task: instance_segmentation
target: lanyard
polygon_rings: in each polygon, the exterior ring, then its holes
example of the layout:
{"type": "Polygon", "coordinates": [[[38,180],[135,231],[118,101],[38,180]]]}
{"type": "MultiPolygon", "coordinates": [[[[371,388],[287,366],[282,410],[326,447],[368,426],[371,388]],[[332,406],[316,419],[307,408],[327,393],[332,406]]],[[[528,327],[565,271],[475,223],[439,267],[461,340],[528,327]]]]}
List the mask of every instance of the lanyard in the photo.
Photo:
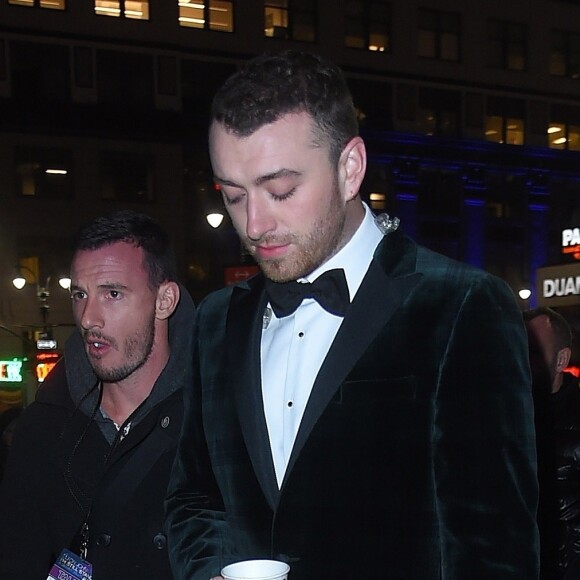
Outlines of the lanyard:
{"type": "MultiPolygon", "coordinates": [[[[72,468],[72,462],[80,445],[87,433],[102,403],[103,389],[102,381],[100,382],[85,396],[87,396],[97,387],[99,392],[98,399],[87,424],[76,442],[68,459],[64,475],[70,493],[82,512],[84,512],[83,522],[80,529],[81,542],[80,545],[80,556],[86,561],[90,535],[89,525],[88,523],[93,505],[93,501],[94,497],[84,498],[89,500],[89,504],[85,511],[82,502],[71,486],[72,480],[71,474],[72,468]]],[[[104,462],[101,477],[94,489],[101,483],[106,473],[110,461],[117,446],[122,439],[128,424],[130,424],[136,415],[147,401],[148,397],[146,397],[122,424],[119,428],[104,462]]]]}

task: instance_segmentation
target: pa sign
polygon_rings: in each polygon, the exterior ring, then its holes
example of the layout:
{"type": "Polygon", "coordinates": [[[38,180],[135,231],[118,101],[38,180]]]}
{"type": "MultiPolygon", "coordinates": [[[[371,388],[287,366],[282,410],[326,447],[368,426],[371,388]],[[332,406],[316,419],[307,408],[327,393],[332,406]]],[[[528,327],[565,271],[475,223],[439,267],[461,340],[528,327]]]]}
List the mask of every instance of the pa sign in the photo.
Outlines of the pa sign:
{"type": "Polygon", "coordinates": [[[571,228],[562,230],[562,254],[572,254],[576,259],[580,259],[580,228],[571,228]]]}

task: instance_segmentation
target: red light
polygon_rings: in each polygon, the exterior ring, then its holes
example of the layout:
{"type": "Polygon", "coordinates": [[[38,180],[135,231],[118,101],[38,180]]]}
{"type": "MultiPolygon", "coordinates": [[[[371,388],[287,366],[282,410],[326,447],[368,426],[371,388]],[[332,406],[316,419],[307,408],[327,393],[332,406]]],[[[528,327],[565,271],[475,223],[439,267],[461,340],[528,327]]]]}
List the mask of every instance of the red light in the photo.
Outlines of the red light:
{"type": "Polygon", "coordinates": [[[47,352],[45,353],[37,353],[36,356],[36,360],[39,361],[55,361],[55,362],[59,359],[61,355],[59,353],[53,352],[47,352]]]}

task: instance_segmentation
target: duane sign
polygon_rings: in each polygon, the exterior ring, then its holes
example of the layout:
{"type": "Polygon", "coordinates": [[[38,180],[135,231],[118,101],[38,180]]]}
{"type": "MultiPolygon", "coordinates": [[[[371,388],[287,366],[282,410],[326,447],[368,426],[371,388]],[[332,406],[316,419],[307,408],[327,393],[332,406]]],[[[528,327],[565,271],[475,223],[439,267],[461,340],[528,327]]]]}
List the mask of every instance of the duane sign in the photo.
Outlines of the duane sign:
{"type": "Polygon", "coordinates": [[[570,264],[540,268],[537,271],[537,300],[538,306],[546,306],[551,307],[580,305],[580,263],[572,263],[570,264]]]}

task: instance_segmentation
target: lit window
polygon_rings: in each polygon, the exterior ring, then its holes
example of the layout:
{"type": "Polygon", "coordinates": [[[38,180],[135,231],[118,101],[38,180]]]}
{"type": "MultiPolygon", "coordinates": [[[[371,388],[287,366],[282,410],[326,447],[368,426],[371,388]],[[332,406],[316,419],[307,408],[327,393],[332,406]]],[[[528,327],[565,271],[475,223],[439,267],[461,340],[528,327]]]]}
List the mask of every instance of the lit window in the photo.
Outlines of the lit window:
{"type": "Polygon", "coordinates": [[[378,0],[352,0],[347,3],[345,14],[345,46],[352,48],[365,49],[380,52],[390,51],[390,34],[391,12],[390,3],[378,0]]]}
{"type": "Polygon", "coordinates": [[[491,19],[488,22],[488,51],[487,62],[490,67],[501,68],[509,70],[525,70],[527,63],[527,30],[524,24],[491,19]]]}
{"type": "Polygon", "coordinates": [[[576,33],[552,30],[550,53],[550,64],[549,71],[551,75],[558,76],[564,76],[575,79],[580,78],[580,34],[576,33]]]}
{"type": "Polygon", "coordinates": [[[419,132],[429,135],[457,136],[459,132],[461,113],[461,98],[459,93],[453,91],[449,91],[438,89],[432,89],[422,88],[419,93],[418,128],[419,132]]]}
{"type": "Polygon", "coordinates": [[[458,62],[460,59],[460,45],[461,27],[460,16],[458,13],[448,12],[426,9],[419,9],[418,16],[417,47],[417,53],[419,57],[458,62]]]}
{"type": "Polygon", "coordinates": [[[265,4],[265,35],[269,37],[283,38],[287,38],[288,34],[288,0],[271,0],[265,4]]]}
{"type": "Polygon", "coordinates": [[[524,122],[522,119],[506,118],[506,143],[514,145],[524,145],[524,122]]]}
{"type": "Polygon", "coordinates": [[[223,0],[178,0],[179,8],[179,22],[181,26],[225,32],[233,32],[234,28],[233,7],[233,1],[223,0]]]}
{"type": "Polygon", "coordinates": [[[264,35],[268,37],[288,39],[306,42],[314,42],[316,39],[316,3],[309,0],[266,0],[264,3],[264,35]]]}
{"type": "Polygon", "coordinates": [[[548,144],[550,148],[564,150],[572,150],[576,151],[580,150],[580,126],[572,124],[556,123],[552,122],[549,126],[547,130],[548,144]]]}
{"type": "Polygon", "coordinates": [[[19,195],[29,197],[48,199],[64,199],[72,197],[71,155],[67,150],[22,147],[17,149],[15,153],[16,161],[16,173],[19,195]]]}
{"type": "Polygon", "coordinates": [[[502,117],[490,115],[486,117],[485,134],[486,140],[492,142],[503,143],[503,121],[502,117]]]}
{"type": "Polygon", "coordinates": [[[17,5],[35,7],[45,8],[49,9],[64,10],[66,7],[66,0],[8,0],[8,3],[12,5],[17,5]]]}
{"type": "Polygon", "coordinates": [[[525,140],[525,134],[526,102],[520,99],[489,96],[486,101],[485,134],[486,140],[499,143],[515,145],[523,145],[525,140]]]}
{"type": "Polygon", "coordinates": [[[486,117],[485,132],[486,141],[516,145],[524,145],[524,123],[523,119],[512,118],[495,115],[489,115],[486,117]]]}
{"type": "Polygon", "coordinates": [[[570,125],[568,129],[568,140],[567,142],[569,150],[580,151],[580,125],[570,125]]]}
{"type": "Polygon", "coordinates": [[[144,1],[124,0],[95,0],[95,13],[103,16],[122,17],[130,19],[149,20],[149,4],[148,0],[144,1]]]}
{"type": "Polygon", "coordinates": [[[378,192],[371,192],[369,196],[370,206],[373,211],[384,211],[386,208],[386,200],[387,196],[386,193],[378,192]]]}
{"type": "Polygon", "coordinates": [[[563,124],[551,123],[547,130],[548,139],[549,147],[557,149],[565,149],[567,140],[566,135],[566,126],[563,124]]]}

